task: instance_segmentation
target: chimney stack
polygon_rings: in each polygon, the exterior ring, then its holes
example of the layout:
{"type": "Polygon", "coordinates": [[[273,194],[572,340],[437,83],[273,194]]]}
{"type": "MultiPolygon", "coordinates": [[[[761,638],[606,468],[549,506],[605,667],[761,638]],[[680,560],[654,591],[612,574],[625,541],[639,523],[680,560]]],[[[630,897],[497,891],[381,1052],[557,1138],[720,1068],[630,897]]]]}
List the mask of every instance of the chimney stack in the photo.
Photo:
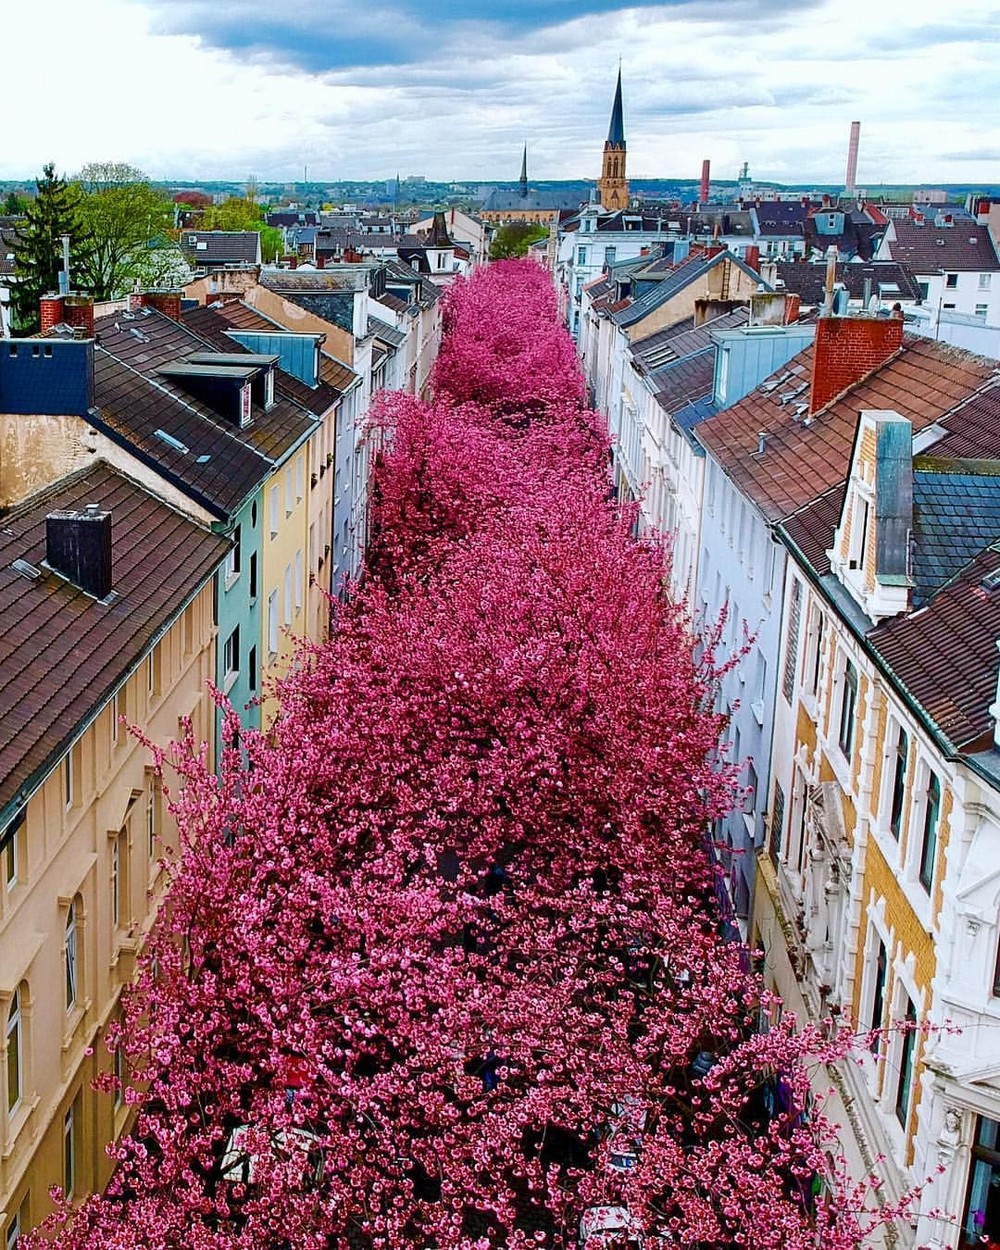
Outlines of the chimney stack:
{"type": "Polygon", "coordinates": [[[824,288],[824,300],[820,316],[825,317],[831,316],[833,312],[834,298],[834,290],[836,282],[836,270],[839,252],[836,246],[831,245],[827,248],[826,255],[827,261],[824,288]]]}
{"type": "Polygon", "coordinates": [[[50,513],[46,518],[46,562],[49,567],[98,599],[106,598],[112,588],[111,512],[102,510],[99,504],[89,504],[83,512],[69,511],[50,513]]]}
{"type": "Polygon", "coordinates": [[[826,316],[818,321],[814,343],[809,412],[811,416],[886,362],[902,346],[903,322],[901,318],[841,317],[826,316]]]}
{"type": "Polygon", "coordinates": [[[63,299],[63,319],[66,324],[76,329],[80,329],[84,331],[83,337],[94,338],[94,299],[88,295],[76,295],[68,294],[63,299]]]}
{"type": "Polygon", "coordinates": [[[700,192],[699,205],[704,206],[708,204],[710,189],[710,159],[703,159],[702,166],[700,192]]]}
{"type": "Polygon", "coordinates": [[[858,154],[860,131],[860,121],[852,121],[851,126],[845,185],[845,192],[853,197],[856,191],[858,154]]]}
{"type": "Polygon", "coordinates": [[[182,292],[178,290],[160,290],[154,291],[135,292],[129,296],[129,310],[133,312],[144,307],[155,309],[176,322],[181,322],[182,300],[182,292]]]}
{"type": "Polygon", "coordinates": [[[64,297],[60,294],[50,293],[40,297],[40,330],[43,335],[55,327],[63,323],[64,319],[64,297]]]}

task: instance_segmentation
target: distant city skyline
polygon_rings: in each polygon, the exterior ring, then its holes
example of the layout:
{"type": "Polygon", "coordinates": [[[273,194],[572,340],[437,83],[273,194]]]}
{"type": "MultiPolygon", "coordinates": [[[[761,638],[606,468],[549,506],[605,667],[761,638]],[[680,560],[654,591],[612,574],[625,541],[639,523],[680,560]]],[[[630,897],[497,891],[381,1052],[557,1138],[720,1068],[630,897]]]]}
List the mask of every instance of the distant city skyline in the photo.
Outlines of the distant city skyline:
{"type": "Polygon", "coordinates": [[[1000,24],[993,3],[955,0],[944,11],[935,0],[865,10],[863,21],[840,0],[681,0],[623,5],[610,0],[510,0],[501,7],[444,0],[431,7],[410,0],[288,0],[279,8],[259,0],[49,0],[44,12],[19,4],[5,14],[5,97],[17,105],[17,124],[5,128],[0,178],[33,178],[48,159],[67,175],[93,160],[127,160],[156,179],[300,181],[307,166],[310,181],[379,180],[416,173],[443,182],[516,180],[523,143],[528,144],[530,180],[596,179],[620,57],[630,178],[698,178],[703,157],[711,160],[713,178],[733,180],[744,160],[760,181],[835,184],[844,181],[850,121],[862,121],[857,184],[1000,183],[1000,81],[996,69],[1000,24]]]}

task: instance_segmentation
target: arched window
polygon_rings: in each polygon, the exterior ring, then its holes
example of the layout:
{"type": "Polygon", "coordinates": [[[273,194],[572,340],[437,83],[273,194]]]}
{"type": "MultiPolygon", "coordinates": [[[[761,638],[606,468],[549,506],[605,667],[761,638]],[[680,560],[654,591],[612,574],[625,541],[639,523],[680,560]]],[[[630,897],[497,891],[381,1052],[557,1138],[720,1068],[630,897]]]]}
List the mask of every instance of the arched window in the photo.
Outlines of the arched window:
{"type": "Polygon", "coordinates": [[[12,996],[8,1013],[6,1029],[7,1097],[8,1112],[13,1112],[19,1105],[22,1097],[23,1041],[22,999],[20,988],[12,996]]]}
{"type": "Polygon", "coordinates": [[[79,967],[78,936],[78,912],[77,901],[75,898],[68,909],[65,932],[65,987],[67,1012],[73,1008],[77,1000],[79,967]]]}

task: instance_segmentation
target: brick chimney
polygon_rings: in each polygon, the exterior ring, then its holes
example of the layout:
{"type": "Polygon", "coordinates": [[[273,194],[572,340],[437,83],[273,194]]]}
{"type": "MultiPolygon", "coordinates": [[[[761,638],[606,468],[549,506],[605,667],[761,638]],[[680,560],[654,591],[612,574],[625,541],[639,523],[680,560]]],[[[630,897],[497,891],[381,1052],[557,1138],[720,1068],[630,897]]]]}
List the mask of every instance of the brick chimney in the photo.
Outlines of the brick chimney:
{"type": "Polygon", "coordinates": [[[62,324],[64,320],[63,296],[58,294],[47,294],[41,296],[39,305],[40,313],[40,326],[43,335],[56,326],[62,324]]]}
{"type": "Polygon", "coordinates": [[[818,319],[814,347],[809,416],[815,413],[887,361],[902,345],[903,321],[899,318],[843,317],[828,316],[818,319]]]}
{"type": "Polygon", "coordinates": [[[180,322],[182,294],[180,290],[135,292],[129,296],[129,310],[134,312],[143,307],[148,307],[156,310],[173,320],[180,322]]]}
{"type": "Polygon", "coordinates": [[[758,245],[752,244],[746,246],[743,259],[746,265],[750,268],[759,273],[760,269],[760,250],[758,245]]]}
{"type": "Polygon", "coordinates": [[[84,330],[84,337],[94,338],[94,299],[88,295],[67,294],[63,299],[63,319],[66,324],[75,328],[84,330]]]}
{"type": "Polygon", "coordinates": [[[46,518],[46,562],[49,567],[62,575],[89,594],[99,599],[105,598],[112,590],[112,520],[110,512],[102,510],[99,504],[89,504],[83,512],[63,511],[50,513],[46,518]]]}

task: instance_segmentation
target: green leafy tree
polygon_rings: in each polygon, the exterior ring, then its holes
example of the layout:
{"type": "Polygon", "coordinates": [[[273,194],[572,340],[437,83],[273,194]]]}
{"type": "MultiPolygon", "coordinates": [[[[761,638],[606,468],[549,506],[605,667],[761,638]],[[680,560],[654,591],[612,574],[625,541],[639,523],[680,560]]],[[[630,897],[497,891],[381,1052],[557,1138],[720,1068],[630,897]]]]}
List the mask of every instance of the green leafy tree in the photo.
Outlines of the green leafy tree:
{"type": "Polygon", "coordinates": [[[11,190],[6,196],[0,209],[0,214],[7,216],[23,216],[26,212],[29,206],[30,201],[15,190],[11,190]]]}
{"type": "Polygon", "coordinates": [[[81,192],[80,212],[92,245],[89,256],[79,275],[79,281],[98,301],[120,298],[137,287],[172,285],[186,277],[180,252],[167,236],[173,222],[173,207],[164,195],[150,184],[143,171],[124,163],[100,162],[86,165],[76,179],[81,192]]]}
{"type": "Polygon", "coordinates": [[[11,291],[12,308],[15,326],[22,332],[33,332],[39,325],[39,300],[42,295],[57,290],[62,266],[62,235],[70,236],[72,273],[76,274],[76,267],[85,268],[89,259],[90,243],[80,209],[81,191],[55,174],[54,163],[43,166],[43,177],[36,181],[37,195],[27,208],[24,223],[19,229],[13,248],[15,281],[11,291]]]}
{"type": "Polygon", "coordinates": [[[514,221],[501,226],[491,243],[489,255],[490,260],[507,259],[526,256],[530,244],[548,236],[548,229],[543,225],[521,221],[514,221]]]}
{"type": "Polygon", "coordinates": [[[208,230],[247,231],[259,231],[261,236],[261,256],[266,263],[273,260],[281,253],[283,242],[281,231],[266,225],[264,210],[254,201],[255,190],[252,183],[246,197],[231,197],[219,205],[206,208],[200,228],[208,230]]]}

